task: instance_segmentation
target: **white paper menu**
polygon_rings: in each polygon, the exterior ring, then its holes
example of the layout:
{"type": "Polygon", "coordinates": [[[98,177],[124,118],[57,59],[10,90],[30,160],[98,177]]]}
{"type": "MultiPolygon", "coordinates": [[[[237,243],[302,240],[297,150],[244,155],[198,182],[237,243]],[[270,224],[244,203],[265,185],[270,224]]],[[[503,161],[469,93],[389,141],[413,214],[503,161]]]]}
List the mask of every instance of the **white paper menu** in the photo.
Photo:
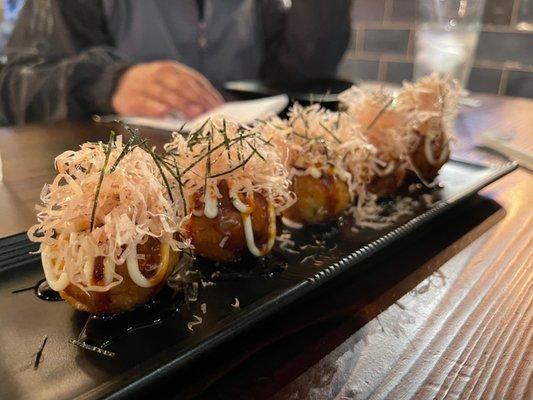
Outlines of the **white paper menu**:
{"type": "Polygon", "coordinates": [[[239,123],[246,124],[258,119],[281,112],[289,104],[289,99],[287,95],[283,94],[274,96],[252,100],[228,102],[216,108],[189,121],[176,117],[171,117],[159,118],[135,116],[127,117],[121,117],[120,119],[129,124],[171,131],[179,129],[184,124],[186,124],[185,128],[197,126],[201,124],[211,117],[219,115],[239,123]]]}

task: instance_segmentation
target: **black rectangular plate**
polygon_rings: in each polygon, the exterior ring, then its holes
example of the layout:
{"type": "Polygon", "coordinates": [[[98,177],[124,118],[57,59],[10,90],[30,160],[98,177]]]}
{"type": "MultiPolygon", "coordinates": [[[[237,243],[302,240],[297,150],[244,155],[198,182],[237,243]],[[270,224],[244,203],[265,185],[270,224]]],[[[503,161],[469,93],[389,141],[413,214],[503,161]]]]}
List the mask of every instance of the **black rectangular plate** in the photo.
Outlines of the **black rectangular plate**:
{"type": "Polygon", "coordinates": [[[356,268],[360,262],[481,189],[516,168],[515,164],[485,166],[452,159],[443,167],[440,177],[443,187],[411,195],[418,199],[427,192],[434,201],[429,207],[422,200],[412,214],[381,230],[361,229],[354,234],[351,218],[327,227],[290,232],[297,245],[309,245],[299,254],[288,253],[277,246],[267,261],[248,260],[242,262],[237,271],[196,262],[192,269],[199,269],[199,274],[180,272],[188,281],[211,280],[211,273],[218,269],[222,275],[213,279],[216,285],[203,287],[200,281],[197,301],[185,301],[186,297],[195,296],[191,292],[192,284],[185,286],[185,291],[174,292],[167,287],[154,307],[140,309],[107,321],[88,319],[87,314],[76,312],[64,302],[49,302],[38,299],[32,289],[13,293],[18,289],[30,288],[43,277],[39,257],[28,252],[37,249],[23,234],[0,240],[0,374],[0,398],[32,398],[55,399],[79,397],[86,398],[121,398],[136,392],[216,346],[337,275],[348,269],[356,268]],[[78,338],[86,325],[86,343],[114,352],[113,358],[72,345],[70,340],[78,338]],[[35,359],[46,335],[47,341],[36,369],[35,359]],[[195,314],[204,320],[189,331],[187,324],[195,319],[195,314]],[[235,298],[239,298],[240,308],[231,307],[235,298]],[[201,303],[206,303],[207,312],[203,315],[201,303]],[[155,324],[143,328],[147,322],[155,320],[155,324]],[[129,333],[124,332],[126,327],[134,327],[129,333]]]}

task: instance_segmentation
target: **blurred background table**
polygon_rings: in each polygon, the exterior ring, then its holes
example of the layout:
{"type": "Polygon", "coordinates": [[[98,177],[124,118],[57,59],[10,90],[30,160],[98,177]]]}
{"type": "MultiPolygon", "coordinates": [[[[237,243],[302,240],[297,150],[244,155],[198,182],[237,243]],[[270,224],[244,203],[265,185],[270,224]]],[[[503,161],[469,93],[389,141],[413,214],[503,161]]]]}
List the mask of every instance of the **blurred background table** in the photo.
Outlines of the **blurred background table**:
{"type": "MultiPolygon", "coordinates": [[[[438,219],[369,260],[364,274],[346,274],[273,316],[151,389],[149,394],[181,397],[248,399],[353,398],[526,398],[532,390],[533,265],[532,261],[533,177],[530,171],[518,169],[438,219]]],[[[106,140],[111,126],[85,122],[67,122],[0,129],[0,148],[4,177],[0,185],[0,238],[22,232],[35,222],[34,206],[43,185],[54,178],[53,158],[62,151],[75,148],[86,140],[106,140]]],[[[513,135],[513,144],[533,151],[533,100],[476,94],[481,107],[462,109],[456,125],[455,155],[479,161],[501,162],[500,157],[475,148],[476,136],[487,129],[513,135]]],[[[157,146],[168,140],[169,133],[146,130],[145,134],[157,146]]]]}

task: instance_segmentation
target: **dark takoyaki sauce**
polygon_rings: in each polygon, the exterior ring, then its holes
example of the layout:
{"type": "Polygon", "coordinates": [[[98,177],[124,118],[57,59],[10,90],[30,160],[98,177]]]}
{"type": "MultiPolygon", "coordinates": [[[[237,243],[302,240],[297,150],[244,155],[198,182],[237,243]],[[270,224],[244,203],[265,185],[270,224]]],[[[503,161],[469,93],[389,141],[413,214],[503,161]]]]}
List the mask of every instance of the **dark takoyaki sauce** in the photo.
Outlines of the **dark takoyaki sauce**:
{"type": "Polygon", "coordinates": [[[50,287],[45,279],[41,279],[35,286],[34,291],[37,297],[42,300],[51,301],[62,301],[62,299],[59,294],[59,293],[50,288],[50,287]]]}
{"type": "MultiPolygon", "coordinates": [[[[137,330],[160,324],[167,319],[180,310],[183,303],[183,299],[175,289],[165,286],[155,299],[145,304],[137,306],[134,310],[122,313],[104,314],[90,314],[88,319],[78,339],[79,343],[88,345],[87,349],[98,352],[98,350],[110,345],[113,341],[126,334],[137,330]]],[[[63,301],[59,293],[50,288],[46,280],[42,279],[34,286],[34,292],[39,299],[47,301],[63,301]]]]}
{"type": "Polygon", "coordinates": [[[105,267],[103,262],[105,258],[101,256],[97,256],[94,261],[94,265],[93,278],[95,282],[99,282],[104,280],[105,274],[105,267]]]}
{"type": "Polygon", "coordinates": [[[133,310],[120,313],[106,314],[90,314],[75,344],[85,348],[106,355],[100,351],[106,349],[113,343],[125,335],[138,330],[161,324],[175,314],[180,311],[184,303],[183,297],[180,292],[166,285],[157,296],[156,298],[146,304],[139,305],[133,310]]]}
{"type": "Polygon", "coordinates": [[[191,202],[191,206],[193,210],[202,210],[204,206],[203,196],[203,188],[202,190],[195,192],[192,196],[191,202]]]}
{"type": "MultiPolygon", "coordinates": [[[[188,309],[189,305],[186,300],[186,294],[194,283],[180,280],[171,280],[164,286],[159,294],[151,301],[146,304],[136,306],[133,310],[121,313],[107,314],[88,314],[75,312],[84,322],[78,337],[72,343],[82,348],[86,351],[92,351],[105,356],[112,356],[123,351],[122,339],[133,332],[162,324],[174,324],[173,320],[182,321],[182,312],[188,309]]],[[[288,262],[285,256],[279,252],[275,251],[263,258],[249,256],[230,268],[206,261],[207,266],[196,260],[195,267],[202,271],[201,275],[208,281],[215,270],[220,270],[218,281],[231,280],[238,278],[248,278],[258,276],[270,276],[287,268],[288,262]]],[[[60,300],[59,294],[49,288],[45,281],[41,280],[35,287],[36,294],[43,300],[60,300]]],[[[198,283],[196,283],[196,290],[198,290],[198,283]]]]}
{"type": "MultiPolygon", "coordinates": [[[[228,183],[223,179],[217,186],[221,196],[218,200],[218,210],[216,218],[208,218],[204,216],[193,216],[186,227],[196,248],[197,254],[225,261],[231,261],[248,253],[244,230],[242,213],[235,208],[230,197],[228,183]],[[224,237],[228,237],[225,242],[223,248],[218,245],[224,237]]],[[[268,204],[265,198],[259,193],[255,193],[253,197],[249,198],[239,197],[241,201],[249,206],[251,210],[252,227],[256,246],[261,247],[267,242],[269,238],[268,204]]],[[[195,210],[202,210],[204,204],[200,197],[203,193],[197,192],[193,197],[193,205],[195,210]]]]}
{"type": "Polygon", "coordinates": [[[144,259],[139,261],[139,268],[144,277],[148,279],[152,278],[158,271],[160,266],[161,260],[160,244],[159,240],[154,238],[150,238],[147,242],[137,247],[138,254],[144,255],[144,259]]]}
{"type": "Polygon", "coordinates": [[[211,281],[221,281],[237,279],[247,279],[259,276],[267,277],[272,276],[287,269],[289,264],[286,255],[281,252],[274,249],[274,250],[263,257],[256,257],[250,254],[245,254],[239,261],[231,263],[220,263],[209,260],[200,256],[196,256],[195,266],[201,270],[204,280],[211,281]],[[212,277],[215,271],[217,275],[212,277]]]}

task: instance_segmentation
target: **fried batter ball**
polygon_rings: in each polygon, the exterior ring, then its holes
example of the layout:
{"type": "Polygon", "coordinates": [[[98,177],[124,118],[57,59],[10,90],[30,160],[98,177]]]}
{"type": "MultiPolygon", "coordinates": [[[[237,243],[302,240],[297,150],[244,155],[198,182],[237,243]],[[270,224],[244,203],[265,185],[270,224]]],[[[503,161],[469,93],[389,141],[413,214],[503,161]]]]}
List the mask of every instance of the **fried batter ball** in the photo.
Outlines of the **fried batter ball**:
{"type": "Polygon", "coordinates": [[[450,152],[449,146],[449,142],[446,135],[442,129],[440,119],[434,118],[430,118],[424,122],[417,128],[413,130],[420,138],[418,144],[409,155],[411,163],[419,177],[427,181],[432,181],[437,175],[441,167],[448,161],[450,152]]]}
{"type": "Polygon", "coordinates": [[[350,195],[347,183],[341,180],[333,174],[324,172],[320,178],[315,178],[309,175],[295,175],[293,178],[293,184],[292,189],[297,197],[296,203],[283,212],[283,216],[292,221],[304,224],[318,224],[330,222],[339,218],[350,203],[350,195]]]}
{"type": "MultiPolygon", "coordinates": [[[[367,132],[367,137],[370,143],[378,149],[378,153],[375,159],[371,162],[370,177],[367,189],[372,193],[381,197],[393,195],[403,183],[406,176],[406,171],[405,162],[400,158],[401,152],[401,146],[395,134],[385,130],[381,131],[375,128],[367,132]]],[[[391,111],[387,116],[394,115],[391,111]]]]}
{"type": "MultiPolygon", "coordinates": [[[[204,215],[193,215],[186,223],[185,229],[193,244],[195,253],[213,261],[222,262],[236,261],[250,250],[245,233],[244,218],[251,218],[254,245],[265,255],[269,250],[276,235],[275,224],[275,214],[270,210],[271,206],[261,194],[257,193],[251,199],[240,199],[252,210],[248,215],[237,210],[230,199],[227,181],[223,180],[217,185],[221,196],[218,200],[218,211],[215,218],[209,218],[204,215]]],[[[194,210],[200,210],[204,208],[203,195],[198,192],[192,202],[194,210]]]]}
{"type": "Polygon", "coordinates": [[[384,169],[376,165],[373,173],[367,185],[367,190],[379,197],[384,197],[393,195],[404,182],[406,175],[406,170],[404,166],[396,161],[389,162],[389,166],[384,169]]]}
{"type": "MultiPolygon", "coordinates": [[[[96,314],[115,313],[131,310],[137,305],[144,304],[153,299],[161,289],[172,272],[179,258],[179,253],[175,252],[166,244],[161,244],[157,239],[150,237],[146,243],[137,246],[137,254],[145,256],[138,259],[138,269],[144,278],[154,286],[141,287],[131,279],[126,263],[116,266],[114,271],[123,277],[122,282],[106,291],[84,291],[71,283],[63,290],[59,292],[61,297],[77,310],[96,314]]],[[[96,257],[94,262],[93,279],[92,285],[103,285],[105,265],[104,257],[96,257]]]]}

